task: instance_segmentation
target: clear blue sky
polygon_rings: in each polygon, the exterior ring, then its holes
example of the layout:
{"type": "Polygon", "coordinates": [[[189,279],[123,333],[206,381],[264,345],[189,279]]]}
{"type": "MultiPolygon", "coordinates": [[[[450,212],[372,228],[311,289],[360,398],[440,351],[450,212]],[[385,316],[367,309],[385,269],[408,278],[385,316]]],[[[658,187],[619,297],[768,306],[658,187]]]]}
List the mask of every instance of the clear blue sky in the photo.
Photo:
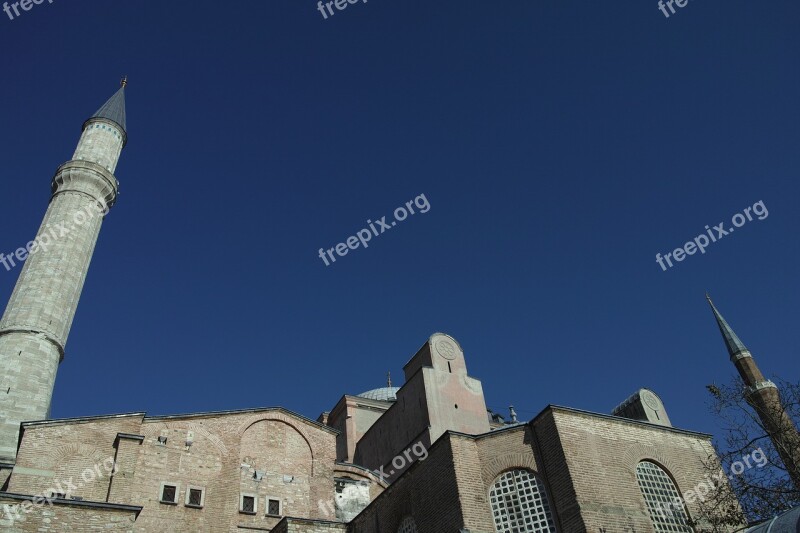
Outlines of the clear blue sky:
{"type": "MultiPolygon", "coordinates": [[[[504,413],[512,402],[525,419],[552,403],[607,413],[640,386],[660,393],[676,426],[716,433],[704,386],[734,374],[704,295],[706,289],[769,376],[798,379],[799,224],[800,6],[795,0],[693,0],[667,20],[652,0],[613,2],[557,1],[370,0],[323,20],[312,0],[123,2],[54,0],[10,20],[0,11],[2,196],[0,250],[7,253],[32,239],[46,209],[52,172],[72,155],[83,121],[115,91],[121,74],[128,74],[128,143],[117,171],[122,194],[103,227],[55,388],[54,418],[137,411],[168,414],[279,405],[313,418],[341,397],[384,385],[387,370],[400,384],[403,365],[434,331],[450,332],[464,347],[470,374],[482,380],[488,405],[504,413]],[[655,253],[665,254],[760,200],[768,207],[768,218],[754,221],[665,272],[655,263],[655,253]],[[327,267],[317,255],[422,193],[432,206],[327,267]]],[[[19,272],[0,270],[0,299],[5,306],[19,272]]]]}

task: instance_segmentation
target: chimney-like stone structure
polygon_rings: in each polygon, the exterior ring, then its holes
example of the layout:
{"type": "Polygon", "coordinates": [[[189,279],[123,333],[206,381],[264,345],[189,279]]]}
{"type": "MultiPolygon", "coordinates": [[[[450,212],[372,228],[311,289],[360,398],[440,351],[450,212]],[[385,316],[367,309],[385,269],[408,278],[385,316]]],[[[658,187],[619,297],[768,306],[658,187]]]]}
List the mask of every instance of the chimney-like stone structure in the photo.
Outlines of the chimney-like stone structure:
{"type": "Polygon", "coordinates": [[[659,396],[654,392],[644,388],[637,391],[614,409],[611,414],[620,417],[647,422],[672,428],[672,424],[667,414],[663,403],[659,396]]]}

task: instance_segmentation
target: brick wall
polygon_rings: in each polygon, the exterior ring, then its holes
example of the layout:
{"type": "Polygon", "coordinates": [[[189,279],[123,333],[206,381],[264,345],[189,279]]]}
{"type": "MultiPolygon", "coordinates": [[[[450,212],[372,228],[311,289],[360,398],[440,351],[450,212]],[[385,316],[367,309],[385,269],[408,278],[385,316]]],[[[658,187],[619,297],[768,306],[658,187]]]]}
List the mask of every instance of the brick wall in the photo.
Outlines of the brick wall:
{"type": "MultiPolygon", "coordinates": [[[[397,400],[380,419],[376,421],[357,443],[354,458],[355,463],[370,469],[377,469],[390,463],[394,457],[406,447],[412,444],[429,425],[428,405],[426,404],[425,381],[422,370],[408,380],[397,393],[397,400]]],[[[391,468],[383,468],[388,472],[391,468]]]]}
{"type": "Polygon", "coordinates": [[[444,436],[430,449],[428,458],[415,464],[390,486],[357,517],[349,525],[349,533],[394,533],[404,518],[408,516],[414,517],[419,533],[434,532],[456,532],[464,525],[459,495],[458,483],[453,462],[453,445],[449,434],[444,436]]]}
{"type": "MultiPolygon", "coordinates": [[[[658,464],[670,474],[682,496],[707,479],[704,463],[714,452],[709,437],[701,434],[559,408],[553,408],[547,416],[536,422],[536,431],[547,458],[547,474],[556,495],[563,528],[570,531],[590,531],[650,532],[654,530],[647,507],[636,478],[636,468],[640,461],[647,460],[658,464]],[[574,513],[580,512],[580,520],[574,513]]],[[[690,515],[697,516],[698,508],[696,502],[686,504],[690,515]]]]}
{"type": "Polygon", "coordinates": [[[335,434],[309,421],[276,410],[265,412],[200,416],[186,418],[154,419],[146,421],[142,428],[145,438],[136,468],[137,483],[132,499],[145,507],[137,523],[141,531],[167,530],[188,532],[232,529],[238,526],[272,529],[280,518],[266,516],[267,497],[281,500],[283,515],[328,519],[335,518],[328,507],[317,505],[320,500],[333,501],[333,467],[335,460],[335,434]],[[179,484],[179,506],[166,505],[158,502],[160,484],[167,481],[179,484]],[[190,485],[206,489],[205,505],[202,510],[185,507],[186,490],[190,485]],[[258,495],[256,515],[239,513],[240,496],[242,492],[258,495]],[[193,432],[194,440],[190,450],[186,450],[185,438],[189,431],[193,432]],[[163,433],[169,434],[166,447],[159,445],[157,437],[163,433]],[[263,473],[261,481],[254,479],[256,472],[263,473]]]}
{"type": "Polygon", "coordinates": [[[291,518],[285,518],[270,532],[274,533],[346,533],[348,527],[344,524],[336,523],[326,521],[310,520],[291,518]]]}
{"type": "MultiPolygon", "coordinates": [[[[495,531],[489,492],[497,478],[513,468],[534,471],[545,487],[560,532],[653,532],[650,516],[636,478],[636,465],[643,460],[653,461],[668,471],[683,494],[705,479],[704,461],[714,452],[705,435],[630,420],[551,406],[532,422],[476,436],[448,432],[427,449],[427,459],[417,461],[380,494],[384,484],[363,468],[336,463],[336,434],[331,429],[280,409],[169,417],[143,418],[142,414],[26,425],[17,463],[9,481],[9,492],[34,495],[45,494],[61,480],[81,481],[86,472],[99,472],[92,483],[80,484],[72,494],[88,500],[143,507],[133,526],[107,509],[46,507],[47,514],[34,515],[29,524],[16,526],[18,531],[67,531],[71,523],[77,531],[87,531],[105,519],[109,531],[124,531],[189,533],[245,530],[313,533],[345,530],[329,522],[336,518],[334,478],[338,476],[369,481],[372,501],[349,525],[349,533],[394,533],[403,519],[412,516],[420,533],[456,532],[464,526],[474,533],[495,531]],[[258,506],[254,515],[239,512],[240,493],[258,495],[258,506]],[[176,505],[159,502],[164,481],[179,486],[176,505]],[[205,504],[199,509],[185,505],[190,486],[204,490],[205,504]],[[267,516],[266,498],[281,500],[281,516],[267,516]],[[105,463],[114,456],[119,470],[110,478],[105,463]],[[285,516],[300,516],[307,520],[286,521],[285,516]]],[[[689,514],[697,514],[696,503],[689,503],[689,514]]]]}
{"type": "MultiPolygon", "coordinates": [[[[516,426],[478,436],[447,433],[431,447],[427,460],[418,462],[400,477],[350,523],[350,533],[394,533],[404,517],[412,516],[420,533],[456,532],[464,526],[474,533],[494,532],[495,528],[489,493],[493,485],[502,474],[513,469],[525,469],[533,472],[545,488],[558,530],[570,533],[595,532],[626,532],[649,533],[654,531],[649,512],[636,479],[636,466],[643,460],[653,461],[669,471],[682,495],[707,478],[704,463],[713,452],[707,435],[612,417],[556,407],[546,409],[533,423],[516,426]]],[[[689,515],[697,515],[696,502],[688,503],[689,515]]]]}
{"type": "Polygon", "coordinates": [[[114,503],[124,503],[132,501],[132,492],[134,487],[136,466],[141,445],[143,441],[133,436],[117,436],[117,442],[115,460],[115,472],[110,482],[110,486],[108,494],[108,501],[114,503]]]}
{"type": "Polygon", "coordinates": [[[127,416],[102,418],[82,421],[26,425],[8,490],[13,493],[45,496],[50,489],[60,489],[90,501],[106,501],[115,452],[114,446],[117,434],[121,432],[138,433],[143,416],[139,414],[127,416]]]}
{"type": "MultiPolygon", "coordinates": [[[[37,424],[26,427],[16,466],[9,483],[9,492],[42,496],[60,480],[70,479],[79,487],[70,494],[91,501],[143,506],[134,526],[137,532],[169,531],[175,533],[234,531],[240,526],[268,530],[280,522],[280,516],[267,516],[267,497],[281,501],[281,516],[299,515],[303,517],[326,520],[335,518],[334,505],[320,505],[334,500],[335,431],[280,409],[144,419],[139,415],[37,424]],[[240,513],[240,496],[242,492],[258,495],[256,515],[240,513]],[[160,503],[162,482],[178,485],[177,504],[160,503]],[[206,497],[201,509],[185,505],[189,487],[202,489],[206,497]],[[79,483],[84,472],[98,464],[102,476],[95,475],[92,483],[79,483]],[[109,458],[116,458],[118,470],[111,478],[112,464],[109,458]],[[253,478],[257,471],[264,474],[260,481],[253,478]],[[161,436],[166,437],[165,445],[158,442],[161,436]],[[118,439],[118,433],[131,434],[118,439]]],[[[64,516],[80,516],[82,510],[64,516]]]]}
{"type": "Polygon", "coordinates": [[[581,515],[571,473],[565,456],[564,446],[555,423],[553,411],[548,409],[542,413],[530,424],[533,434],[533,439],[541,459],[542,468],[541,472],[545,479],[553,509],[556,515],[556,523],[560,526],[560,530],[578,533],[587,531],[581,515]]]}
{"type": "Polygon", "coordinates": [[[16,533],[134,533],[136,511],[132,510],[101,508],[95,508],[87,506],[78,507],[73,505],[55,503],[51,505],[45,503],[38,505],[30,501],[0,496],[0,507],[4,508],[0,520],[0,529],[5,532],[16,533]]]}

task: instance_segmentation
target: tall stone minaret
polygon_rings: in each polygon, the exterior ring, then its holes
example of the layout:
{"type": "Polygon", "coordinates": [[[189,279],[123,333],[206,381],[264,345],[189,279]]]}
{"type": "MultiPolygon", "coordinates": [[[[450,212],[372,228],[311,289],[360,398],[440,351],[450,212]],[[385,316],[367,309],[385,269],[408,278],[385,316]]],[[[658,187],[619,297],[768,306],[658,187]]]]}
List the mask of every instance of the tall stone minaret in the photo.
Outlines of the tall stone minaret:
{"type": "MultiPolygon", "coordinates": [[[[0,462],[15,462],[20,422],[48,419],[57,369],[63,357],[66,343],[104,216],[117,198],[118,182],[113,173],[127,140],[125,110],[125,88],[127,80],[123,79],[119,90],[93,115],[83,125],[82,134],[72,159],[58,168],[52,181],[52,195],[42,224],[35,239],[27,246],[29,253],[5,312],[0,321],[0,462]]],[[[26,258],[24,254],[3,258],[4,264],[19,267],[19,263],[26,258]]]]}
{"type": "Polygon", "coordinates": [[[726,345],[729,355],[746,387],[746,399],[756,412],[780,456],[795,487],[800,490],[800,437],[794,423],[783,408],[777,386],[771,381],[765,378],[755,362],[752,355],[718,311],[708,295],[706,295],[726,345]]]}

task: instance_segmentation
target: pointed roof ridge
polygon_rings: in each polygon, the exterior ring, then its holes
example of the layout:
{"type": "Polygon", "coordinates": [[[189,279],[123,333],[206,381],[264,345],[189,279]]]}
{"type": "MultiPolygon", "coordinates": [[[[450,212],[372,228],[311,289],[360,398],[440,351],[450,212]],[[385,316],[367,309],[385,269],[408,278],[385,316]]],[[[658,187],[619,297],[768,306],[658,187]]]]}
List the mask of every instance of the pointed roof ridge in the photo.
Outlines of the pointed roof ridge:
{"type": "Polygon", "coordinates": [[[120,126],[127,139],[125,98],[125,88],[127,84],[127,78],[125,78],[117,92],[108,99],[87,121],[98,118],[110,120],[120,126]]]}
{"type": "Polygon", "coordinates": [[[719,328],[724,340],[729,353],[732,358],[744,352],[749,352],[749,351],[720,313],[715,306],[707,292],[706,297],[713,312],[719,328]]]}

